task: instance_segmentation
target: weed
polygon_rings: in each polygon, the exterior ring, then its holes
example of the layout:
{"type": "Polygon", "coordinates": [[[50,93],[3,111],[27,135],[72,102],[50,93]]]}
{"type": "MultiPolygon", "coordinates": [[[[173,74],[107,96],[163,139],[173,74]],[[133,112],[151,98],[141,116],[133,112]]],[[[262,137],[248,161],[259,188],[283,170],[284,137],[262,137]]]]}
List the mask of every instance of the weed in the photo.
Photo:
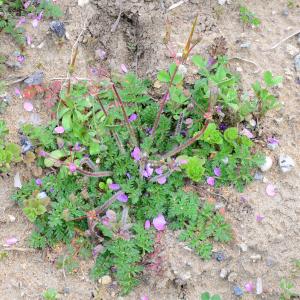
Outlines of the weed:
{"type": "Polygon", "coordinates": [[[199,299],[204,300],[221,300],[221,297],[220,296],[216,294],[214,295],[210,295],[210,293],[209,292],[205,292],[201,294],[201,298],[199,299]]]}
{"type": "Polygon", "coordinates": [[[26,21],[26,16],[30,14],[34,16],[41,18],[43,14],[46,18],[56,18],[61,17],[62,13],[59,7],[51,1],[44,0],[38,1],[27,1],[24,5],[22,0],[0,0],[0,32],[2,31],[6,33],[11,35],[16,42],[20,45],[22,45],[25,43],[24,30],[21,25],[26,21]]]}
{"type": "Polygon", "coordinates": [[[294,289],[294,284],[290,281],[284,278],[280,281],[280,287],[282,291],[280,295],[280,300],[286,300],[295,299],[300,296],[300,294],[296,293],[293,289],[294,289]]]}
{"type": "Polygon", "coordinates": [[[246,7],[245,6],[241,6],[240,9],[240,18],[244,25],[251,25],[257,27],[261,24],[261,20],[260,19],[256,17],[257,16],[246,7]]]}
{"type": "Polygon", "coordinates": [[[57,289],[51,288],[47,289],[44,293],[43,291],[43,299],[46,300],[54,300],[58,299],[58,294],[56,290],[57,289]]]}
{"type": "MultiPolygon", "coordinates": [[[[57,119],[44,127],[25,125],[22,129],[34,146],[38,165],[44,169],[51,168],[51,172],[37,183],[33,180],[25,184],[13,196],[29,219],[37,226],[29,242],[33,247],[42,248],[63,242],[69,245],[66,252],[57,262],[58,266],[71,273],[77,268],[81,254],[93,253],[96,260],[91,276],[96,279],[109,273],[117,279],[124,295],[138,284],[138,276],[143,269],[143,257],[154,250],[155,230],[163,230],[167,221],[171,229],[180,230],[180,238],[185,241],[205,260],[211,257],[214,243],[227,243],[231,238],[231,228],[213,206],[200,199],[194,192],[182,192],[186,183],[207,181],[210,185],[232,184],[242,191],[245,184],[251,181],[254,169],[264,161],[264,157],[253,150],[253,141],[239,133],[238,126],[241,116],[240,100],[238,90],[238,79],[228,70],[226,58],[220,57],[213,63],[209,64],[201,57],[196,55],[191,59],[199,69],[198,78],[188,91],[184,81],[185,64],[192,47],[192,37],[196,20],[184,50],[181,64],[171,64],[169,68],[158,73],[157,79],[167,86],[159,104],[149,96],[149,80],[141,80],[132,73],[128,73],[123,76],[107,76],[101,81],[96,83],[82,82],[72,85],[70,81],[58,96],[53,110],[57,113],[57,119]],[[220,112],[215,109],[220,106],[223,110],[224,119],[220,119],[220,112]],[[151,219],[153,226],[149,225],[151,219]]],[[[279,80],[268,75],[266,80],[273,85],[279,80]]],[[[242,116],[259,112],[259,106],[242,116]]],[[[70,66],[74,68],[75,58],[70,66]]]]}

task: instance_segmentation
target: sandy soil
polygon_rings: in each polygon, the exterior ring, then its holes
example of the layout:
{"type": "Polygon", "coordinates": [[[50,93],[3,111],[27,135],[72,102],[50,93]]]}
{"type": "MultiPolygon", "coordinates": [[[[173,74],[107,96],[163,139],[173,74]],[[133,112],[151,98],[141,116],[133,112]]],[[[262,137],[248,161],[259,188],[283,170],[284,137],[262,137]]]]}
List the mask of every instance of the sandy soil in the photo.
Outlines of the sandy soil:
{"type": "MultiPolygon", "coordinates": [[[[82,265],[82,273],[64,276],[62,271],[55,268],[52,253],[10,251],[8,258],[0,261],[0,300],[41,299],[41,293],[51,286],[60,292],[61,299],[126,299],[139,300],[142,295],[148,295],[149,299],[176,299],[197,300],[201,292],[208,291],[220,294],[224,300],[236,299],[233,293],[233,286],[243,287],[248,280],[255,283],[258,276],[263,280],[263,295],[245,294],[242,299],[261,299],[274,300],[279,299],[279,282],[282,277],[290,278],[300,290],[300,275],[293,272],[292,259],[300,259],[300,157],[299,153],[300,129],[300,87],[294,67],[294,60],[289,50],[292,46],[300,53],[300,45],[295,36],[272,51],[264,51],[291,33],[299,31],[300,7],[289,9],[287,16],[283,14],[287,4],[285,0],[244,0],[245,4],[261,18],[263,24],[257,29],[243,28],[239,20],[236,0],[221,7],[216,1],[190,0],[173,10],[166,12],[172,1],[129,0],[123,1],[91,0],[88,5],[80,8],[74,0],[59,0],[64,12],[64,19],[69,39],[60,44],[48,31],[49,21],[44,21],[35,30],[28,24],[26,28],[32,37],[35,48],[26,49],[25,65],[18,71],[7,70],[5,77],[26,75],[39,68],[43,70],[46,82],[65,76],[72,45],[86,22],[87,30],[81,40],[76,72],[79,77],[91,77],[90,66],[102,65],[95,57],[95,48],[107,51],[107,58],[102,64],[106,67],[118,71],[122,62],[132,70],[137,71],[140,76],[151,76],[171,62],[169,53],[164,44],[167,26],[171,26],[172,32],[170,42],[175,52],[180,52],[187,36],[194,16],[199,15],[198,35],[202,37],[202,41],[195,51],[207,56],[207,48],[216,36],[225,36],[229,50],[229,57],[241,57],[255,62],[260,68],[259,73],[255,73],[256,67],[248,63],[237,60],[231,60],[231,68],[241,74],[244,89],[249,89],[251,83],[261,76],[264,70],[271,70],[274,74],[286,77],[277,92],[283,104],[282,110],[270,114],[262,125],[262,140],[274,135],[280,139],[280,146],[274,151],[269,150],[262,143],[263,151],[273,158],[273,168],[265,174],[264,182],[253,182],[242,195],[231,189],[221,191],[223,198],[216,197],[216,202],[222,202],[226,208],[226,217],[233,227],[235,238],[231,244],[221,249],[227,255],[224,262],[213,261],[203,262],[186,247],[176,239],[176,234],[168,231],[162,236],[161,245],[162,271],[158,274],[145,270],[141,286],[124,298],[117,296],[113,285],[108,287],[95,284],[88,278],[87,265],[82,265]],[[280,153],[289,154],[296,162],[296,166],[291,173],[282,173],[277,162],[280,153]],[[267,183],[273,183],[280,192],[273,198],[267,196],[265,190],[267,183]],[[222,267],[234,274],[229,281],[218,276],[222,267]],[[114,33],[111,29],[119,14],[121,7],[123,13],[114,33]],[[251,42],[250,48],[241,50],[240,43],[251,42]],[[265,217],[261,223],[256,221],[257,213],[265,217]],[[240,243],[248,245],[247,251],[241,251],[240,243]]],[[[13,176],[18,170],[25,179],[29,173],[24,169],[13,169],[10,176],[0,179],[0,245],[9,237],[15,236],[20,240],[17,247],[26,247],[26,240],[32,227],[19,209],[9,198],[13,188],[13,176]],[[9,215],[17,219],[12,223],[9,215]]],[[[24,112],[21,100],[15,97],[14,91],[15,85],[8,90],[13,100],[4,115],[0,115],[7,123],[10,129],[10,139],[17,140],[17,132],[21,123],[33,121],[32,113],[24,112]]],[[[8,55],[16,51],[16,46],[9,37],[0,33],[0,53],[8,55]]],[[[46,122],[48,114],[40,100],[36,99],[34,103],[34,113],[39,115],[41,123],[46,122]]]]}

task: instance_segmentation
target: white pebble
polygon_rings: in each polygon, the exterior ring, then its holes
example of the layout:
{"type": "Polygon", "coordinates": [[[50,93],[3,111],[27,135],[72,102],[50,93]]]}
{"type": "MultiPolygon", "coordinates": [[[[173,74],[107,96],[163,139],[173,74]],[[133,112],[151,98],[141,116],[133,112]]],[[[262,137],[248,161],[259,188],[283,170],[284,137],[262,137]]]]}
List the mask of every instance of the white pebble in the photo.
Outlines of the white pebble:
{"type": "Polygon", "coordinates": [[[271,157],[267,156],[265,158],[265,163],[260,166],[260,170],[263,172],[265,172],[271,169],[273,162],[271,157]]]}
{"type": "Polygon", "coordinates": [[[295,163],[293,159],[289,156],[285,154],[280,154],[279,161],[279,165],[281,169],[282,172],[287,173],[285,172],[289,172],[295,167],[295,163]]]}
{"type": "Polygon", "coordinates": [[[256,283],[256,294],[259,295],[263,293],[262,279],[259,277],[258,276],[256,283]]]}

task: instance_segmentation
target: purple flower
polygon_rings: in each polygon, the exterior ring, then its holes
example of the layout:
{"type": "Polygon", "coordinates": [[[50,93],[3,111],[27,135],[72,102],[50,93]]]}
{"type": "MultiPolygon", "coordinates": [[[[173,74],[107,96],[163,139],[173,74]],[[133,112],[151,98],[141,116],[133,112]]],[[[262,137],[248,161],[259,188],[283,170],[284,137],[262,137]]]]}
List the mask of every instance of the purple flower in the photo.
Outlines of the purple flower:
{"type": "Polygon", "coordinates": [[[256,214],[256,220],[257,222],[261,222],[264,218],[264,216],[258,214],[257,216],[256,214]]]}
{"type": "Polygon", "coordinates": [[[16,96],[21,97],[23,97],[21,95],[21,91],[17,88],[15,88],[15,92],[16,96]]]}
{"type": "Polygon", "coordinates": [[[17,28],[26,23],[26,18],[24,17],[20,17],[19,21],[17,22],[16,27],[17,28]]]}
{"type": "Polygon", "coordinates": [[[26,1],[23,6],[24,6],[25,10],[26,9],[30,6],[31,2],[31,0],[27,1],[26,1]]]}
{"type": "Polygon", "coordinates": [[[31,39],[30,35],[26,34],[26,39],[27,45],[31,45],[32,41],[32,37],[31,39]]]}
{"type": "Polygon", "coordinates": [[[279,140],[273,137],[268,138],[267,140],[269,144],[273,144],[278,145],[279,144],[279,140]]]}
{"type": "Polygon", "coordinates": [[[215,167],[214,170],[214,172],[215,176],[220,177],[221,175],[221,169],[219,167],[215,167]]]}
{"type": "Polygon", "coordinates": [[[135,161],[139,161],[140,160],[142,155],[141,151],[139,147],[135,147],[133,151],[131,152],[131,156],[135,161]]]}
{"type": "Polygon", "coordinates": [[[136,120],[138,116],[136,115],[138,114],[132,113],[134,114],[130,115],[129,119],[128,117],[129,122],[132,122],[136,120]]]}
{"type": "Polygon", "coordinates": [[[150,178],[153,173],[153,168],[150,168],[152,167],[148,164],[147,163],[145,170],[143,172],[143,177],[150,178]]]}
{"type": "Polygon", "coordinates": [[[81,149],[81,147],[79,143],[76,143],[73,148],[73,149],[75,152],[79,152],[81,149]]]}
{"type": "Polygon", "coordinates": [[[163,100],[164,101],[168,101],[170,98],[170,94],[168,91],[165,95],[164,93],[163,100]]]}
{"type": "Polygon", "coordinates": [[[72,173],[76,172],[77,167],[74,163],[70,163],[69,165],[69,169],[71,173],[72,173]]]}
{"type": "Polygon", "coordinates": [[[218,114],[222,114],[222,108],[219,104],[217,107],[216,105],[216,111],[218,114]]]}
{"type": "Polygon", "coordinates": [[[228,127],[229,126],[223,123],[221,123],[219,124],[219,128],[221,131],[225,131],[228,127]]]}
{"type": "Polygon", "coordinates": [[[125,64],[121,64],[120,68],[121,66],[121,71],[124,73],[128,73],[128,70],[125,64]]]}
{"type": "Polygon", "coordinates": [[[120,189],[120,185],[115,183],[111,183],[110,185],[109,183],[109,189],[116,191],[120,189]]]}
{"type": "Polygon", "coordinates": [[[123,194],[118,195],[117,200],[121,202],[126,203],[128,201],[128,197],[125,193],[121,193],[123,194]]]}
{"type": "Polygon", "coordinates": [[[146,230],[150,229],[151,225],[150,220],[146,220],[144,226],[145,230],[146,230]]]}
{"type": "Polygon", "coordinates": [[[7,246],[11,246],[17,243],[18,241],[19,240],[15,237],[12,237],[12,238],[7,239],[5,243],[7,246]]]}
{"type": "Polygon", "coordinates": [[[167,179],[166,176],[160,176],[157,180],[158,183],[162,185],[166,183],[167,179]]]}
{"type": "Polygon", "coordinates": [[[43,16],[43,11],[42,11],[38,14],[37,19],[38,21],[42,21],[41,20],[43,16]]]}
{"type": "Polygon", "coordinates": [[[106,52],[105,51],[101,49],[97,49],[95,52],[96,55],[102,60],[104,60],[106,57],[106,52]]]}
{"type": "Polygon", "coordinates": [[[207,184],[211,186],[214,186],[215,185],[215,181],[214,177],[208,177],[207,180],[207,184]]]}
{"type": "Polygon", "coordinates": [[[251,282],[249,282],[245,284],[245,289],[248,293],[252,293],[254,289],[254,284],[251,282]]]}
{"type": "Polygon", "coordinates": [[[207,64],[207,68],[211,68],[216,62],[216,61],[213,57],[209,57],[207,64]]]}
{"type": "Polygon", "coordinates": [[[160,175],[164,172],[163,171],[162,167],[158,167],[160,168],[155,169],[155,173],[159,175],[160,175]]]}
{"type": "Polygon", "coordinates": [[[166,225],[166,221],[163,215],[161,214],[160,214],[155,218],[153,220],[153,226],[154,226],[156,230],[160,231],[164,230],[166,225]]]}
{"type": "Polygon", "coordinates": [[[25,60],[25,56],[23,55],[18,55],[17,57],[17,61],[22,64],[22,62],[23,64],[25,60]]]}
{"type": "Polygon", "coordinates": [[[245,128],[241,131],[241,134],[246,136],[250,139],[254,138],[254,136],[252,132],[245,128]]]}
{"type": "Polygon", "coordinates": [[[42,184],[42,180],[39,178],[35,180],[36,185],[41,186],[42,184]]]}
{"type": "Polygon", "coordinates": [[[40,21],[36,18],[32,20],[32,26],[35,28],[38,26],[39,22],[40,21]]]}
{"type": "Polygon", "coordinates": [[[54,192],[54,188],[52,187],[49,189],[50,193],[53,193],[54,192]]]}
{"type": "Polygon", "coordinates": [[[93,257],[97,257],[99,253],[102,253],[104,249],[103,245],[102,244],[98,244],[100,245],[95,246],[92,251],[92,253],[93,257]]]}

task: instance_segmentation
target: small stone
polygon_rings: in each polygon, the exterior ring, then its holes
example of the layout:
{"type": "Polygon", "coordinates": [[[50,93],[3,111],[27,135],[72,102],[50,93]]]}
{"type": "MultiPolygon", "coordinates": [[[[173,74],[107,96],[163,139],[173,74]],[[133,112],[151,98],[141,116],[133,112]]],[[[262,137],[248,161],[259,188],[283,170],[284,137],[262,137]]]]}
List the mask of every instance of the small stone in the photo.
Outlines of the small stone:
{"type": "Polygon", "coordinates": [[[268,267],[272,267],[276,262],[275,259],[274,259],[271,257],[267,257],[266,260],[266,264],[268,267]]]}
{"type": "Polygon", "coordinates": [[[226,259],[225,258],[224,252],[220,251],[216,251],[218,252],[213,253],[213,257],[219,262],[221,262],[226,259]]]}
{"type": "Polygon", "coordinates": [[[247,49],[251,47],[251,42],[248,41],[243,43],[239,46],[243,49],[247,49]]]}
{"type": "Polygon", "coordinates": [[[20,136],[21,150],[22,154],[26,154],[29,151],[33,149],[33,146],[26,136],[22,135],[20,136]]]}
{"type": "Polygon", "coordinates": [[[43,83],[44,77],[44,73],[41,71],[37,71],[35,72],[24,80],[24,82],[27,86],[34,85],[39,85],[43,83]]]}
{"type": "Polygon", "coordinates": [[[257,171],[254,176],[254,179],[258,181],[263,181],[264,176],[263,175],[261,172],[257,171]]]}
{"type": "Polygon", "coordinates": [[[253,262],[256,262],[262,259],[261,255],[257,254],[253,254],[255,255],[251,255],[250,258],[253,262]]]}
{"type": "Polygon", "coordinates": [[[263,172],[265,172],[269,170],[270,169],[271,169],[273,162],[271,157],[267,156],[266,155],[265,162],[265,163],[260,166],[260,170],[263,172]]]}
{"type": "Polygon", "coordinates": [[[299,46],[300,44],[300,34],[298,34],[298,35],[297,38],[298,36],[297,42],[299,46]]]}
{"type": "Polygon", "coordinates": [[[22,185],[20,175],[18,171],[14,177],[14,187],[17,188],[21,189],[22,187],[22,185]]]}
{"type": "Polygon", "coordinates": [[[268,149],[273,151],[277,149],[275,148],[278,148],[278,144],[276,143],[267,143],[267,147],[268,149]]]}
{"type": "Polygon", "coordinates": [[[89,0],[78,0],[78,4],[81,8],[82,7],[88,4],[89,2],[89,0]]]}
{"type": "Polygon", "coordinates": [[[226,278],[228,274],[228,270],[224,268],[222,270],[221,268],[220,274],[220,278],[225,279],[226,278]]]}
{"type": "Polygon", "coordinates": [[[256,294],[259,295],[263,293],[262,279],[259,277],[258,276],[256,283],[256,294]]]}
{"type": "Polygon", "coordinates": [[[285,172],[289,172],[295,167],[295,163],[293,159],[289,156],[285,154],[280,154],[279,159],[279,165],[281,169],[282,172],[287,173],[285,172]]]}
{"type": "Polygon", "coordinates": [[[99,283],[103,285],[108,285],[112,282],[112,278],[108,275],[105,275],[99,279],[99,283]]]}
{"type": "Polygon", "coordinates": [[[256,122],[254,119],[252,119],[249,121],[249,125],[254,128],[255,127],[257,123],[256,122]]]}
{"type": "Polygon", "coordinates": [[[243,243],[242,243],[240,244],[239,245],[239,246],[242,251],[243,252],[247,252],[248,248],[247,244],[243,243]]]}
{"type": "Polygon", "coordinates": [[[63,292],[65,294],[69,294],[70,292],[70,288],[68,287],[64,287],[63,292]]]}
{"type": "Polygon", "coordinates": [[[291,44],[288,44],[286,48],[287,53],[291,56],[294,57],[298,54],[299,54],[299,49],[291,44]]]}
{"type": "Polygon", "coordinates": [[[240,287],[236,286],[233,288],[234,295],[238,297],[241,297],[243,295],[243,291],[240,287]]]}
{"type": "Polygon", "coordinates": [[[223,5],[227,3],[225,2],[228,0],[218,0],[219,5],[223,5]]]}
{"type": "Polygon", "coordinates": [[[294,58],[295,68],[298,73],[299,71],[300,73],[300,54],[299,54],[294,58]]]}
{"type": "Polygon", "coordinates": [[[52,21],[50,24],[50,28],[59,38],[63,38],[65,35],[66,30],[65,32],[65,30],[64,23],[59,21],[52,21]]]}
{"type": "Polygon", "coordinates": [[[235,282],[236,281],[238,276],[237,273],[233,272],[231,272],[228,277],[228,281],[231,282],[235,282]]]}
{"type": "Polygon", "coordinates": [[[284,16],[288,16],[289,15],[289,11],[286,7],[282,12],[283,17],[284,16]]]}
{"type": "Polygon", "coordinates": [[[16,217],[14,216],[9,214],[8,217],[9,222],[13,223],[14,221],[15,223],[16,217]]]}

